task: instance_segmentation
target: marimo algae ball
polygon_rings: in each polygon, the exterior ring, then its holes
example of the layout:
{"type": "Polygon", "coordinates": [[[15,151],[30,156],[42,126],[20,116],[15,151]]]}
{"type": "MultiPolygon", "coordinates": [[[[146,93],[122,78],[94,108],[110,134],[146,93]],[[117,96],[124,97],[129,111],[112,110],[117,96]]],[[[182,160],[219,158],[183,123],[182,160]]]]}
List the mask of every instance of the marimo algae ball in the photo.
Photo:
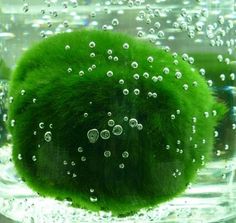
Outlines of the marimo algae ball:
{"type": "Polygon", "coordinates": [[[198,170],[209,159],[213,145],[213,135],[214,129],[226,110],[225,106],[217,100],[197,70],[175,53],[171,53],[153,46],[152,44],[117,32],[81,30],[57,35],[50,37],[35,45],[24,54],[17,65],[10,81],[9,97],[12,97],[8,114],[8,128],[12,136],[13,148],[13,159],[18,172],[28,185],[41,195],[53,197],[60,200],[69,199],[73,206],[95,211],[111,211],[113,215],[122,216],[133,214],[142,208],[153,207],[160,203],[171,199],[185,190],[194,179],[198,170]]]}

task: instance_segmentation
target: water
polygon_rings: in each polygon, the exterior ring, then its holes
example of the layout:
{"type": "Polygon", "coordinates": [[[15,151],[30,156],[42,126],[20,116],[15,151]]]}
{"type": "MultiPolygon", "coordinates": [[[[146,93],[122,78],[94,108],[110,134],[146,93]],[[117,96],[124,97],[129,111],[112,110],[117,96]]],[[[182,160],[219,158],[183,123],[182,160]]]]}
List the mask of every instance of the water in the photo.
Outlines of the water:
{"type": "MultiPolygon", "coordinates": [[[[120,1],[116,0],[110,1],[48,1],[34,0],[28,1],[0,0],[0,56],[1,61],[0,74],[0,111],[1,116],[0,127],[1,134],[0,145],[0,213],[14,220],[22,222],[93,222],[190,222],[220,222],[224,221],[235,222],[236,216],[236,158],[235,154],[236,146],[236,84],[235,77],[236,69],[235,50],[236,42],[235,38],[236,14],[234,1],[212,1],[208,0],[190,1],[165,0],[155,1],[120,1]],[[190,63],[196,65],[201,73],[207,80],[209,87],[213,88],[219,98],[227,103],[230,109],[226,117],[215,131],[216,142],[213,149],[214,157],[198,174],[197,178],[182,195],[153,209],[143,210],[132,216],[121,218],[112,217],[110,213],[103,212],[95,213],[71,207],[70,201],[57,201],[53,199],[41,197],[30,189],[18,176],[11,160],[11,136],[5,131],[4,122],[6,118],[6,101],[11,101],[7,96],[9,68],[13,69],[19,57],[34,43],[42,39],[60,32],[68,32],[83,27],[89,27],[93,29],[106,29],[124,32],[136,37],[150,40],[155,45],[179,54],[190,63]],[[203,58],[199,55],[210,53],[215,56],[209,58],[203,58]],[[214,70],[214,64],[221,65],[218,71],[214,70]]],[[[89,132],[88,136],[93,143],[99,136],[105,140],[112,135],[122,135],[122,127],[112,120],[108,124],[112,126],[113,131],[109,133],[105,130],[99,133],[98,131],[89,132]]],[[[134,117],[124,117],[130,126],[137,128],[141,131],[143,127],[134,117]]],[[[53,136],[49,130],[45,135],[45,140],[50,142],[53,136]]],[[[107,160],[113,155],[108,149],[104,154],[107,160]]],[[[134,60],[132,64],[133,69],[138,68],[138,63],[134,60]]],[[[96,201],[96,196],[90,196],[91,202],[96,201]]],[[[124,150],[123,156],[128,158],[129,154],[124,150]]],[[[176,78],[181,78],[182,73],[176,73],[176,78]]],[[[124,43],[123,48],[128,49],[129,45],[124,43]]],[[[150,92],[150,97],[157,97],[154,93],[150,92]]],[[[119,168],[125,168],[124,164],[120,163],[119,168]]],[[[135,89],[135,94],[139,95],[139,89],[135,89]]],[[[123,95],[132,93],[124,90],[123,95]]],[[[112,77],[112,73],[108,71],[107,75],[112,77]]],[[[94,47],[94,43],[90,43],[90,47],[94,47]]],[[[70,46],[66,46],[66,50],[70,50],[70,46]]],[[[170,118],[175,119],[174,113],[170,118]]],[[[148,58],[149,62],[152,62],[152,58],[148,58]]],[[[81,147],[77,151],[84,151],[81,147]]],[[[166,68],[164,73],[169,73],[166,68]]],[[[189,86],[183,86],[187,90],[189,86]]],[[[89,116],[85,112],[84,117],[89,116]]],[[[108,51],[108,55],[113,53],[108,51]]],[[[120,80],[121,85],[124,80],[120,80]]],[[[139,78],[136,74],[135,79],[139,78]]]]}

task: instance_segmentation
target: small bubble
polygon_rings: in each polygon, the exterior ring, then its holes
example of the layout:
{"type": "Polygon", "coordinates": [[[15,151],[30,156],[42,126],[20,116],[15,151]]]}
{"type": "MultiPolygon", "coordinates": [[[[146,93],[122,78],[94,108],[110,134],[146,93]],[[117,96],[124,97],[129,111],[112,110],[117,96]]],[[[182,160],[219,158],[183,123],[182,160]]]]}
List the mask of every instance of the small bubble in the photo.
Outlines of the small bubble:
{"type": "Polygon", "coordinates": [[[18,160],[22,160],[22,155],[20,154],[18,154],[18,160]]]}
{"type": "Polygon", "coordinates": [[[63,165],[67,165],[68,164],[66,160],[64,160],[63,163],[63,165]]]}
{"type": "Polygon", "coordinates": [[[138,68],[138,63],[134,61],[131,63],[131,67],[135,69],[138,68]]]}
{"type": "Polygon", "coordinates": [[[110,49],[108,49],[107,52],[110,56],[112,54],[112,50],[110,49]]]}
{"type": "Polygon", "coordinates": [[[91,48],[94,48],[96,46],[95,42],[91,41],[89,44],[90,49],[91,48]]]}
{"type": "Polygon", "coordinates": [[[119,164],[119,168],[122,169],[124,169],[125,166],[124,163],[120,163],[122,164],[119,164]]]}
{"type": "Polygon", "coordinates": [[[96,56],[94,52],[92,52],[91,54],[90,52],[90,57],[93,58],[96,56]]]}
{"type": "Polygon", "coordinates": [[[90,196],[90,201],[94,203],[95,201],[96,203],[98,199],[96,198],[98,197],[93,196],[90,196]]]}
{"type": "Polygon", "coordinates": [[[122,126],[120,125],[115,125],[113,128],[112,133],[117,136],[122,134],[123,130],[122,126]]]}
{"type": "Polygon", "coordinates": [[[123,46],[124,49],[129,49],[129,44],[128,43],[124,43],[123,46]]]}
{"type": "Polygon", "coordinates": [[[112,71],[108,71],[107,74],[108,77],[112,77],[113,76],[113,72],[112,71]]]}
{"type": "Polygon", "coordinates": [[[85,118],[88,117],[88,113],[84,113],[83,115],[85,118]]]}
{"type": "Polygon", "coordinates": [[[104,151],[104,156],[107,158],[111,156],[111,152],[109,150],[105,150],[107,151],[104,151]]]}
{"type": "Polygon", "coordinates": [[[140,132],[143,128],[143,125],[139,123],[137,126],[137,128],[140,132]]]}
{"type": "Polygon", "coordinates": [[[72,72],[72,68],[70,66],[67,70],[68,73],[71,73],[72,72]]]}
{"type": "Polygon", "coordinates": [[[107,139],[111,138],[110,137],[110,131],[106,129],[105,129],[101,131],[100,134],[101,138],[106,140],[107,139]]]}
{"type": "Polygon", "coordinates": [[[124,89],[123,92],[124,95],[128,95],[129,94],[129,90],[128,89],[124,89]]]}
{"type": "Polygon", "coordinates": [[[155,59],[151,56],[150,55],[147,59],[148,62],[152,63],[154,60],[155,59]]]}
{"type": "Polygon", "coordinates": [[[65,48],[65,50],[70,50],[70,46],[68,45],[66,45],[65,48]]]}
{"type": "Polygon", "coordinates": [[[120,82],[118,83],[123,85],[124,84],[124,80],[122,79],[121,79],[118,81],[120,82]]]}
{"type": "Polygon", "coordinates": [[[169,74],[170,71],[169,68],[165,67],[163,70],[164,75],[165,74],[169,74]]]}
{"type": "Polygon", "coordinates": [[[76,165],[74,161],[72,161],[71,164],[73,166],[75,166],[76,165]]]}
{"type": "Polygon", "coordinates": [[[86,157],[84,156],[82,156],[81,159],[82,162],[85,162],[86,161],[86,157]]]}
{"type": "Polygon", "coordinates": [[[110,112],[108,112],[107,115],[110,116],[113,114],[110,112]]]}
{"type": "Polygon", "coordinates": [[[128,117],[126,115],[123,119],[125,122],[128,121],[128,117]]]}
{"type": "Polygon", "coordinates": [[[125,150],[122,154],[123,159],[124,158],[128,158],[129,157],[129,153],[126,151],[125,150]]]}
{"type": "Polygon", "coordinates": [[[78,147],[78,152],[82,153],[83,151],[83,147],[78,147]]]}
{"type": "Polygon", "coordinates": [[[84,75],[84,71],[80,71],[79,74],[79,76],[83,76],[84,75]]]}
{"type": "Polygon", "coordinates": [[[183,85],[183,89],[187,91],[188,90],[188,86],[189,85],[185,84],[183,85]]]}
{"type": "Polygon", "coordinates": [[[113,119],[109,119],[111,120],[108,120],[108,126],[113,127],[115,125],[115,121],[113,119]]]}
{"type": "Polygon", "coordinates": [[[115,18],[112,20],[112,25],[115,26],[119,25],[119,20],[115,18]]]}
{"type": "Polygon", "coordinates": [[[149,79],[149,74],[146,72],[144,72],[143,75],[143,77],[147,79],[148,77],[149,79]]]}
{"type": "Polygon", "coordinates": [[[138,89],[134,89],[134,93],[135,95],[139,95],[140,94],[140,90],[138,89]]]}
{"type": "Polygon", "coordinates": [[[180,79],[182,77],[182,73],[178,71],[175,73],[175,77],[178,79],[180,79]]]}
{"type": "Polygon", "coordinates": [[[133,77],[136,81],[137,80],[139,79],[139,74],[134,74],[133,77]]]}
{"type": "Polygon", "coordinates": [[[91,129],[87,132],[87,136],[88,138],[90,143],[94,143],[98,140],[99,136],[99,133],[97,129],[91,129]]]}
{"type": "Polygon", "coordinates": [[[95,190],[92,188],[91,187],[89,191],[91,192],[89,193],[94,193],[95,190]]]}
{"type": "Polygon", "coordinates": [[[21,90],[21,95],[23,96],[24,95],[26,91],[25,90],[21,90]]]}
{"type": "Polygon", "coordinates": [[[129,121],[129,123],[130,127],[134,128],[135,127],[138,125],[138,121],[134,118],[131,118],[129,121]]]}
{"type": "Polygon", "coordinates": [[[173,113],[171,116],[172,121],[173,120],[175,119],[175,115],[173,113]]]}
{"type": "Polygon", "coordinates": [[[11,120],[11,125],[10,123],[11,127],[13,127],[15,126],[15,120],[13,120],[15,119],[11,120]]]}
{"type": "Polygon", "coordinates": [[[37,159],[35,155],[34,156],[33,154],[32,159],[34,162],[38,160],[37,159]]]}
{"type": "Polygon", "coordinates": [[[42,129],[43,129],[45,125],[44,126],[44,122],[40,122],[39,124],[39,128],[42,129]]]}
{"type": "Polygon", "coordinates": [[[48,131],[44,134],[44,138],[46,142],[51,142],[52,138],[52,133],[49,131],[48,131]]]}
{"type": "Polygon", "coordinates": [[[116,55],[113,59],[116,63],[119,59],[116,55]]]}

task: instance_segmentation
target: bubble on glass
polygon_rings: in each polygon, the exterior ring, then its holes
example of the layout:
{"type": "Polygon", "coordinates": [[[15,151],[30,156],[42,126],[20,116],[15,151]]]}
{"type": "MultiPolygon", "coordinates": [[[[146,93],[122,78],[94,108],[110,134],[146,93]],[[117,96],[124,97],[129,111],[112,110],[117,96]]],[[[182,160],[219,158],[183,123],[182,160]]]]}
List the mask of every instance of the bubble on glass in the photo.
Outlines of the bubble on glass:
{"type": "Polygon", "coordinates": [[[112,21],[112,25],[115,26],[119,25],[119,20],[116,18],[115,17],[112,21]]]}
{"type": "Polygon", "coordinates": [[[134,93],[135,95],[139,95],[140,94],[140,90],[138,89],[134,89],[134,93]]]}
{"type": "Polygon", "coordinates": [[[123,46],[124,49],[129,49],[129,44],[128,43],[124,43],[123,46]]]}

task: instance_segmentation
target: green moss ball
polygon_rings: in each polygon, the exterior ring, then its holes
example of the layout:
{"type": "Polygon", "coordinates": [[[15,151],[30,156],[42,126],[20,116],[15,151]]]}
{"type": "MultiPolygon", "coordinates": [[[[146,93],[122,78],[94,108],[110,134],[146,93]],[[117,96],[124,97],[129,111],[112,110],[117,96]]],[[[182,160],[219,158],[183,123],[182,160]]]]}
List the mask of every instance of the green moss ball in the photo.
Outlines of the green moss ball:
{"type": "Polygon", "coordinates": [[[70,33],[59,34],[44,40],[27,51],[18,63],[11,79],[9,95],[12,99],[9,104],[8,126],[13,139],[13,158],[18,172],[28,185],[42,195],[54,197],[61,200],[68,199],[72,201],[73,206],[96,211],[111,211],[113,215],[123,216],[137,212],[140,208],[151,207],[174,197],[184,190],[193,179],[197,171],[209,157],[213,144],[213,136],[214,128],[225,111],[225,106],[217,102],[204,80],[194,67],[177,55],[155,47],[149,43],[115,32],[81,30],[70,33]]]}

